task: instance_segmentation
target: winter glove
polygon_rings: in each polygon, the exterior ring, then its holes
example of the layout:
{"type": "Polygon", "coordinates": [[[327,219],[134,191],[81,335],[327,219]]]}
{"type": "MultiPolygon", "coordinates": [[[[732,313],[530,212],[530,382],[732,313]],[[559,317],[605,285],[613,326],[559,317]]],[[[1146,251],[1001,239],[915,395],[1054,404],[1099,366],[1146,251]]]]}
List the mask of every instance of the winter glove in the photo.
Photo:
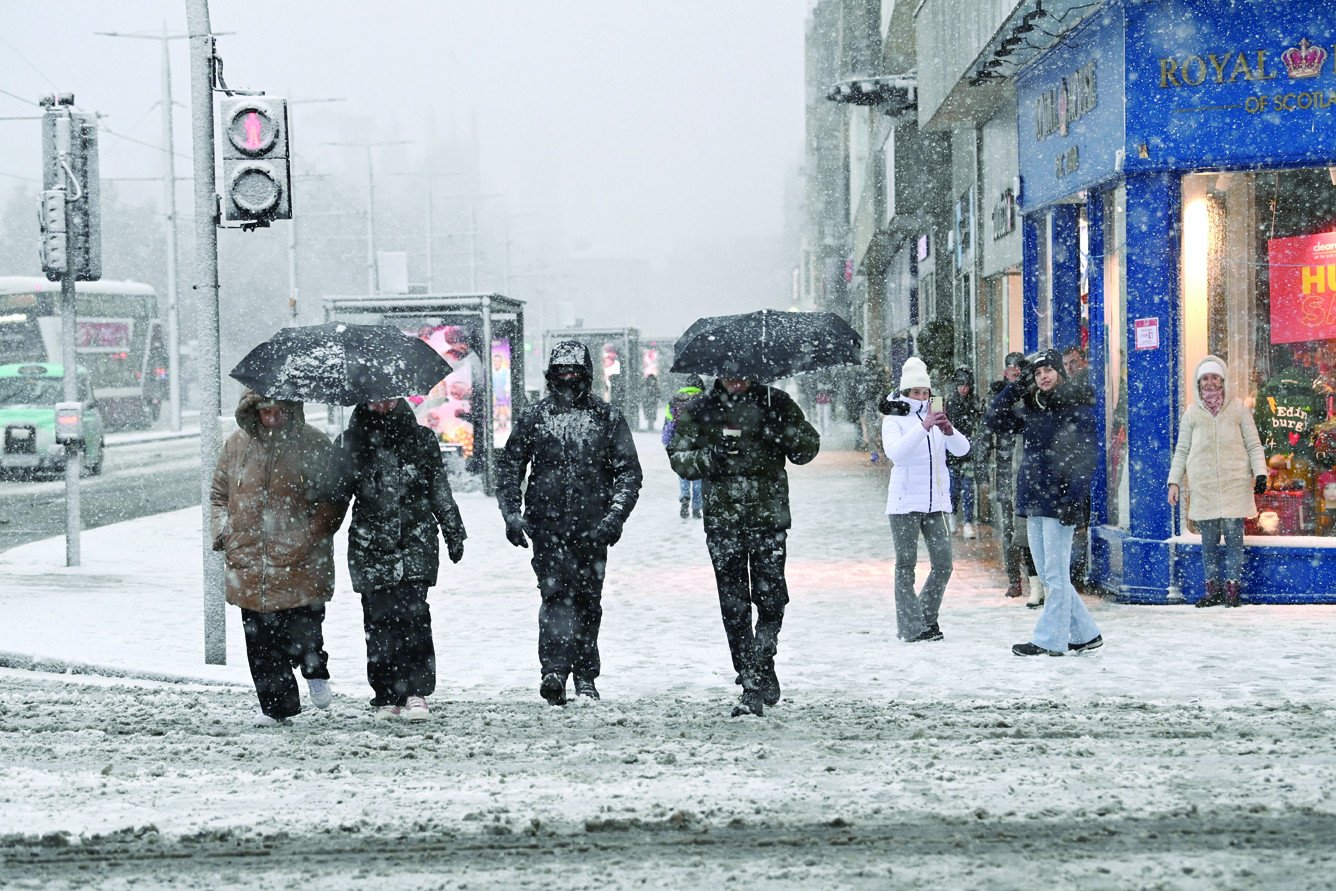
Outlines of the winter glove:
{"type": "Polygon", "coordinates": [[[591,535],[591,539],[597,544],[608,546],[615,545],[621,537],[623,524],[621,520],[610,514],[598,523],[591,535]]]}
{"type": "Polygon", "coordinates": [[[448,556],[452,563],[458,564],[464,555],[464,541],[461,539],[448,539],[446,543],[448,556]]]}
{"type": "Polygon", "coordinates": [[[1253,490],[1255,495],[1260,495],[1265,493],[1267,489],[1267,484],[1268,478],[1264,475],[1259,475],[1255,477],[1253,490]]]}
{"type": "Polygon", "coordinates": [[[520,516],[512,514],[505,517],[506,529],[506,538],[514,547],[527,548],[528,544],[526,537],[528,526],[520,516]]]}

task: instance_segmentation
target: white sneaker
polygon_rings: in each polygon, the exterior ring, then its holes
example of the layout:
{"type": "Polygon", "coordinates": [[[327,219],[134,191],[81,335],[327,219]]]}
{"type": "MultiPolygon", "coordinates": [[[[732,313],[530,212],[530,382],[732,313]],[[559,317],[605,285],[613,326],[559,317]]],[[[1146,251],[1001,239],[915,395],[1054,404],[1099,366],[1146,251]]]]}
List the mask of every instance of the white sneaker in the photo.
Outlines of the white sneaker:
{"type": "Polygon", "coordinates": [[[328,709],[332,702],[332,693],[328,679],[308,679],[308,688],[312,704],[319,709],[328,709]]]}
{"type": "Polygon", "coordinates": [[[380,719],[392,720],[400,717],[401,713],[400,707],[396,705],[382,705],[376,709],[375,716],[380,719]]]}
{"type": "Polygon", "coordinates": [[[426,720],[430,717],[427,701],[425,697],[415,696],[410,696],[407,700],[407,704],[404,710],[404,715],[408,721],[419,721],[426,720]]]}
{"type": "Polygon", "coordinates": [[[974,527],[970,522],[965,522],[963,526],[963,539],[975,539],[976,535],[974,527]]]}
{"type": "Polygon", "coordinates": [[[257,712],[252,719],[252,725],[256,727],[271,727],[287,725],[289,723],[287,719],[280,719],[272,717],[262,712],[257,712]]]}

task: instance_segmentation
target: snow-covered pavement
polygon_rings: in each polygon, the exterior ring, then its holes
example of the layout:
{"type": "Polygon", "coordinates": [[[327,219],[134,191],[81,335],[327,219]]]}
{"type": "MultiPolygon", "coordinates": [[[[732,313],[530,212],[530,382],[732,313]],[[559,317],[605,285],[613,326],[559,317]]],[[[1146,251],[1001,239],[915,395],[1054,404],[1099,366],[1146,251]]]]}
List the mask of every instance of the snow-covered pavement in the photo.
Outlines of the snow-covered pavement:
{"type": "Polygon", "coordinates": [[[472,887],[698,886],[731,880],[773,887],[1015,887],[1079,880],[1084,887],[1335,887],[1330,840],[1336,837],[1336,673],[1330,654],[1336,615],[1329,607],[1149,608],[1090,602],[1108,645],[1085,657],[1016,659],[1009,645],[1027,638],[1036,615],[1000,595],[1005,584],[985,542],[959,544],[942,617],[945,642],[909,645],[895,641],[883,473],[857,453],[832,450],[790,475],[795,517],[789,552],[790,603],[777,663],[786,699],[763,719],[726,717],[735,693],[700,523],[677,519],[676,484],[654,434],[637,435],[647,478],[641,501],[609,563],[602,637],[604,701],[551,709],[537,697],[536,591],[526,555],[506,544],[496,505],[476,492],[458,496],[470,534],[464,563],[445,566],[431,597],[440,682],[427,725],[385,725],[368,717],[360,606],[343,573],[325,625],[337,700],[329,713],[304,713],[287,729],[256,731],[237,611],[229,610],[228,666],[203,666],[197,509],[85,532],[83,567],[65,569],[60,539],[0,553],[0,652],[11,665],[44,659],[104,666],[132,678],[0,670],[0,885],[74,887],[94,863],[111,886],[137,878],[184,887],[254,887],[256,877],[348,887],[465,885],[472,887]],[[143,679],[189,677],[207,684],[143,679]]]}

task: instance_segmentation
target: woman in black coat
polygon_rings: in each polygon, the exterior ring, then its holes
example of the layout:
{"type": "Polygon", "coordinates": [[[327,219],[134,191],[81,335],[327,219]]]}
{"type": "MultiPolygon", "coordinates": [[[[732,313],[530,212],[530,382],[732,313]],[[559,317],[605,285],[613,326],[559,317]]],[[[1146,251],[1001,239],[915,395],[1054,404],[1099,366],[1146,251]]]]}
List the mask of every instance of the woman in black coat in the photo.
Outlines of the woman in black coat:
{"type": "Polygon", "coordinates": [[[1091,388],[1067,381],[1060,354],[1051,348],[1030,357],[1031,383],[1026,377],[1006,385],[993,399],[984,421],[993,432],[1021,434],[1023,453],[1016,486],[1015,507],[1017,515],[1026,517],[1030,549],[1046,590],[1045,605],[1030,642],[1013,645],[1015,655],[1058,655],[1097,648],[1103,644],[1099,629],[1071,583],[1069,568],[1073,535],[1085,509],[1096,459],[1096,431],[1091,388]]]}
{"type": "Polygon", "coordinates": [[[369,680],[375,694],[372,703],[380,717],[419,720],[429,717],[427,699],[434,691],[436,679],[428,590],[437,581],[441,535],[452,563],[462,559],[466,532],[448,480],[447,470],[436,439],[430,430],[418,424],[411,409],[398,398],[356,406],[349,426],[336,443],[342,460],[341,495],[344,502],[355,497],[348,541],[348,563],[354,589],[362,596],[369,680]]]}

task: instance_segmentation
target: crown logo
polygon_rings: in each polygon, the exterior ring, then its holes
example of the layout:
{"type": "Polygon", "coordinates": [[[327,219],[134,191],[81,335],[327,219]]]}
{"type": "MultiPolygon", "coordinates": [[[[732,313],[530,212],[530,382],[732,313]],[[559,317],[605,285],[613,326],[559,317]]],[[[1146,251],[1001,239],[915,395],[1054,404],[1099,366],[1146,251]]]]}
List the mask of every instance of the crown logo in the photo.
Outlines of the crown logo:
{"type": "Polygon", "coordinates": [[[1291,79],[1313,78],[1320,74],[1324,63],[1327,57],[1327,51],[1321,46],[1310,45],[1307,39],[1303,37],[1298,47],[1291,47],[1282,54],[1282,60],[1291,79]]]}

